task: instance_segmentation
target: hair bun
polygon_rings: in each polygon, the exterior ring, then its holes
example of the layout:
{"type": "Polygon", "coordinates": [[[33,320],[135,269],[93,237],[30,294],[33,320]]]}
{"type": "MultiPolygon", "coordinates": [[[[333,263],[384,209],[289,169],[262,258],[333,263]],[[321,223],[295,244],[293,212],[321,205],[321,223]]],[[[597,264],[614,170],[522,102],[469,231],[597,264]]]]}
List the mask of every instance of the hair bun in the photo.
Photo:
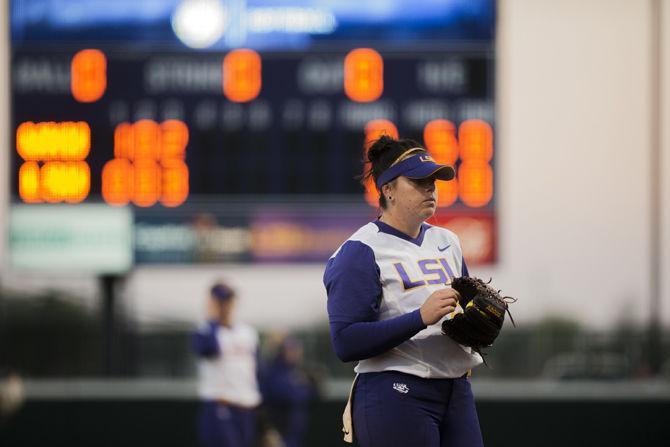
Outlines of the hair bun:
{"type": "Polygon", "coordinates": [[[391,151],[396,140],[389,136],[383,135],[375,141],[369,148],[367,152],[367,157],[369,162],[374,163],[381,160],[383,156],[391,151]]]}

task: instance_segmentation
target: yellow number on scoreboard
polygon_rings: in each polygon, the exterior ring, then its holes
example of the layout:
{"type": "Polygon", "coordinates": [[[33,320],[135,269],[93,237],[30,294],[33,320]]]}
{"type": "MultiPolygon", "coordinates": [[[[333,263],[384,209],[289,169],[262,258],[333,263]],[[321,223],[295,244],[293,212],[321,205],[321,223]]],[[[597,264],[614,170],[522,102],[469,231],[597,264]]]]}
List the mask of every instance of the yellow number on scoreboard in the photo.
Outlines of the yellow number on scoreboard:
{"type": "Polygon", "coordinates": [[[38,203],[43,202],[56,203],[60,202],[79,203],[88,196],[90,189],[90,170],[85,158],[89,155],[91,141],[90,128],[86,122],[24,122],[19,125],[16,132],[16,146],[17,152],[25,162],[19,169],[18,182],[19,197],[26,203],[38,203]]]}

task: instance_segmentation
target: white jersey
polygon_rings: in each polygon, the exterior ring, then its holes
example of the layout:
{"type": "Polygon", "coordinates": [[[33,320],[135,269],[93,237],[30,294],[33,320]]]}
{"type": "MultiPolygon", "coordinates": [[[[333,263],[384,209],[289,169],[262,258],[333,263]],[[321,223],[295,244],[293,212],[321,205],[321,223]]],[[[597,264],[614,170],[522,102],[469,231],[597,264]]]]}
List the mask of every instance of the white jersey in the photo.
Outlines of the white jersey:
{"type": "Polygon", "coordinates": [[[253,407],[258,405],[261,400],[256,373],[257,367],[258,335],[255,329],[245,324],[237,323],[230,327],[218,326],[216,336],[218,343],[220,354],[214,357],[202,358],[199,365],[200,379],[199,393],[202,398],[209,400],[223,400],[233,404],[245,407],[253,407]]]}
{"type": "MultiPolygon", "coordinates": [[[[379,273],[382,295],[379,311],[379,320],[391,319],[417,310],[433,292],[448,286],[452,278],[462,275],[462,252],[458,238],[454,233],[441,227],[425,225],[421,240],[410,240],[380,229],[384,224],[372,222],[360,228],[348,240],[358,241],[372,249],[379,273]]],[[[391,370],[412,374],[424,378],[454,378],[462,376],[472,368],[482,363],[481,356],[468,347],[460,345],[441,333],[441,324],[444,319],[453,318],[451,313],[438,322],[422,330],[411,338],[385,353],[359,361],[354,370],[358,373],[377,372],[391,370]]],[[[463,312],[458,306],[456,312],[463,312]]]]}

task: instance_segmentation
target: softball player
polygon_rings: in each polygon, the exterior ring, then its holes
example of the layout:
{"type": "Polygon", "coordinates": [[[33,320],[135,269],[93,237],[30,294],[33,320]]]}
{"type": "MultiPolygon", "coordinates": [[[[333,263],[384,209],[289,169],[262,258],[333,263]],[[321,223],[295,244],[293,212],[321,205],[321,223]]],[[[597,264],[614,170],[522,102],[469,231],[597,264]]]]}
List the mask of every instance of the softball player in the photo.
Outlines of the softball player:
{"type": "Polygon", "coordinates": [[[235,301],[234,291],[222,282],[212,286],[208,306],[208,322],[193,337],[193,348],[201,359],[199,367],[200,379],[199,393],[203,401],[199,423],[199,438],[205,447],[251,447],[255,440],[255,409],[261,401],[257,378],[258,333],[251,327],[232,320],[232,313],[235,301]]]}
{"type": "MultiPolygon", "coordinates": [[[[329,299],[327,304],[332,342],[337,356],[343,361],[358,361],[351,398],[354,436],[362,447],[384,446],[465,447],[484,446],[468,376],[470,370],[483,361],[478,354],[441,334],[441,321],[460,310],[457,292],[446,285],[456,276],[468,275],[457,236],[448,230],[424,223],[437,210],[435,180],[451,180],[455,175],[452,167],[437,164],[419,144],[411,140],[397,140],[384,136],[372,144],[368,152],[370,168],[363,179],[373,178],[380,194],[381,217],[357,230],[330,258],[323,276],[329,299]]],[[[345,440],[351,441],[351,429],[345,421],[345,440]]]]}

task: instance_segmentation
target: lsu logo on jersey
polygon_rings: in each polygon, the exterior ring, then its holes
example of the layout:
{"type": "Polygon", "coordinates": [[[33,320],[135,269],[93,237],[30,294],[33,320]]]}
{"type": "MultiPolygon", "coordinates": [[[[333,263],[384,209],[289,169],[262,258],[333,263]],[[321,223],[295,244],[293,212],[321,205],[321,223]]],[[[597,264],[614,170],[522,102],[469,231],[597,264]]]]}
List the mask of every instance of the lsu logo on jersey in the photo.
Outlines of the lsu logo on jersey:
{"type": "Polygon", "coordinates": [[[455,277],[453,271],[445,258],[440,258],[436,259],[424,259],[417,261],[418,266],[422,274],[422,278],[411,278],[405,265],[401,262],[394,263],[393,265],[403,283],[404,290],[407,290],[422,286],[428,285],[445,284],[455,277]]]}

